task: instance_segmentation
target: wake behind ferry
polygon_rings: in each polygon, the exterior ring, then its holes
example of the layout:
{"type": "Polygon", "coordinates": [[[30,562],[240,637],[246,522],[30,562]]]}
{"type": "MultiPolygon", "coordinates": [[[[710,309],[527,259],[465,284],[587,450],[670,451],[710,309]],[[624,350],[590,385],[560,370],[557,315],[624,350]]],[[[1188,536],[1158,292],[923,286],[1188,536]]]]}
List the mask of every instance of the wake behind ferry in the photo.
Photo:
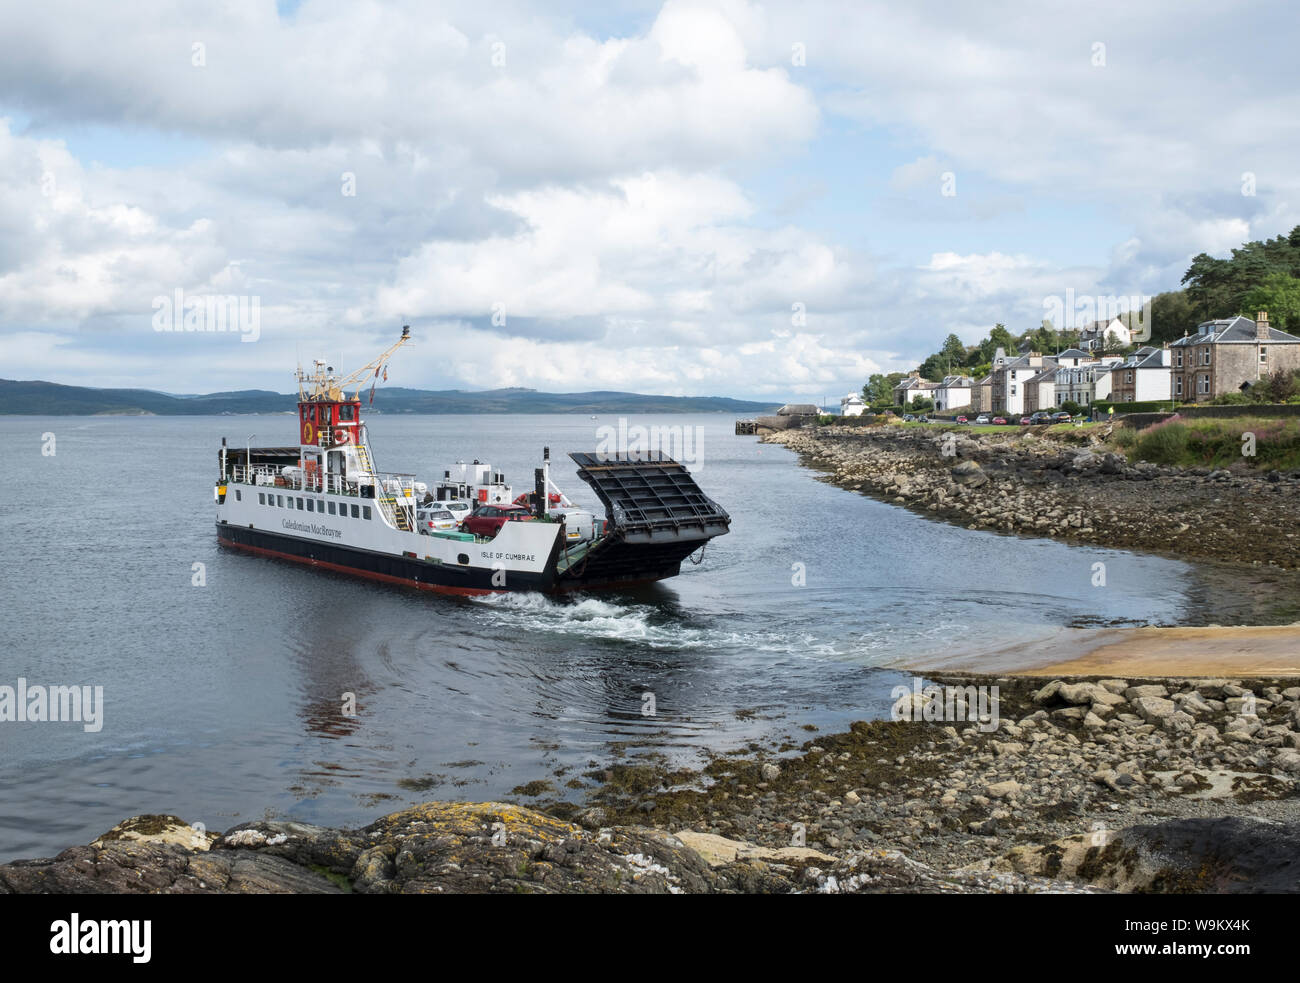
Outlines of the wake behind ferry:
{"type": "Polygon", "coordinates": [[[445,593],[473,595],[513,591],[559,592],[632,586],[678,575],[681,562],[730,529],[730,515],[703,493],[684,466],[658,452],[571,453],[579,477],[591,486],[606,510],[604,519],[577,507],[551,480],[549,448],[544,449],[532,491],[513,498],[504,475],[477,461],[429,485],[410,474],[377,471],[361,409],[361,392],[367,382],[373,388],[391,356],[411,338],[408,325],[397,342],[371,363],[343,378],[318,360],[310,374],[298,368],[298,443],[289,446],[240,448],[221,444],[215,489],[217,535],[221,545],[332,570],[445,593]],[[439,514],[459,521],[433,521],[439,514]]]}

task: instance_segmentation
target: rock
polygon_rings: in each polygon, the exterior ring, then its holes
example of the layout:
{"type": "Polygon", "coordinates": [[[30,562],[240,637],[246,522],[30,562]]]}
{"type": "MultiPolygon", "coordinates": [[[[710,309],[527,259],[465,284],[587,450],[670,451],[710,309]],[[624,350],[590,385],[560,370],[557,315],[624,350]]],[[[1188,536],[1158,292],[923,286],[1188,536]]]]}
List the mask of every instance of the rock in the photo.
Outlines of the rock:
{"type": "Polygon", "coordinates": [[[1300,774],[1300,751],[1287,748],[1275,752],[1273,758],[1274,767],[1292,773],[1300,774]]]}
{"type": "Polygon", "coordinates": [[[201,827],[196,827],[173,815],[147,815],[132,818],[119,823],[90,844],[92,848],[101,849],[108,843],[115,841],[127,841],[149,843],[170,843],[194,850],[207,850],[212,841],[218,838],[217,833],[208,833],[201,827]]]}
{"type": "Polygon", "coordinates": [[[792,846],[777,848],[763,847],[713,834],[689,830],[682,830],[673,835],[684,844],[697,852],[712,867],[724,866],[739,859],[787,863],[812,860],[833,864],[836,860],[834,856],[809,848],[792,846]]]}
{"type": "Polygon", "coordinates": [[[1168,717],[1176,712],[1177,708],[1173,701],[1155,696],[1138,696],[1129,700],[1139,716],[1149,723],[1156,723],[1163,718],[1168,717]]]}
{"type": "Polygon", "coordinates": [[[1131,702],[1136,698],[1149,697],[1155,697],[1162,698],[1168,696],[1168,690],[1163,685],[1155,684],[1147,684],[1145,685],[1133,686],[1124,691],[1124,697],[1131,702]]]}
{"type": "Polygon", "coordinates": [[[1134,826],[1115,832],[1103,829],[1072,836],[1044,845],[1018,847],[998,859],[977,865],[975,869],[1074,879],[1095,887],[1123,892],[1232,894],[1239,893],[1297,893],[1296,869],[1300,869],[1300,823],[1278,823],[1234,817],[1178,819],[1156,824],[1134,826]]]}
{"type": "Polygon", "coordinates": [[[1106,702],[1113,700],[1115,696],[1098,684],[1085,682],[1079,683],[1062,683],[1056,694],[1060,699],[1067,703],[1076,705],[1083,704],[1090,704],[1097,701],[1106,702]]]}
{"type": "Polygon", "coordinates": [[[1032,699],[1033,702],[1040,705],[1048,703],[1056,697],[1064,684],[1062,680],[1057,679],[1052,681],[1033,694],[1032,699]]]}
{"type": "Polygon", "coordinates": [[[779,776],[781,772],[780,767],[775,764],[769,762],[763,764],[760,770],[761,776],[764,781],[770,782],[776,780],[779,776]]]}
{"type": "Polygon", "coordinates": [[[283,822],[254,822],[231,829],[203,852],[173,843],[101,838],[103,847],[76,847],[48,860],[21,861],[0,866],[0,893],[342,893],[697,893],[728,889],[728,881],[713,875],[703,857],[666,832],[640,827],[616,827],[596,832],[521,807],[499,803],[452,803],[430,802],[386,816],[359,831],[335,830],[283,822]]]}
{"type": "Polygon", "coordinates": [[[1005,781],[989,785],[985,789],[986,794],[993,799],[999,799],[1016,796],[1022,791],[1023,787],[1020,783],[1014,780],[1007,780],[1005,781]]]}

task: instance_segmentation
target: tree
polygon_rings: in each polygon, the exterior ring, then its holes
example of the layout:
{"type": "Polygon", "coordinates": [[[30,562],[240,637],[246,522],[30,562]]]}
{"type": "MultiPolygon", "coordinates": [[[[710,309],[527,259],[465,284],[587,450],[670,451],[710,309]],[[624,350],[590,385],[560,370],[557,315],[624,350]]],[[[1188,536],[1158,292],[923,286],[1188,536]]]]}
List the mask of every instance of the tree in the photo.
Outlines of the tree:
{"type": "Polygon", "coordinates": [[[1294,332],[1300,325],[1300,281],[1286,273],[1274,273],[1243,295],[1240,313],[1253,319],[1258,311],[1268,312],[1270,324],[1281,330],[1294,332]]]}
{"type": "Polygon", "coordinates": [[[1186,334],[1193,334],[1200,319],[1194,304],[1186,291],[1180,290],[1159,293],[1151,300],[1151,333],[1150,344],[1156,345],[1175,340],[1186,334]]]}
{"type": "Polygon", "coordinates": [[[959,368],[964,364],[967,356],[966,348],[957,335],[950,333],[945,340],[940,353],[946,361],[946,365],[959,368]]]}
{"type": "Polygon", "coordinates": [[[891,373],[889,374],[872,374],[863,389],[863,400],[873,408],[893,405],[893,387],[907,377],[905,373],[891,373]]]}

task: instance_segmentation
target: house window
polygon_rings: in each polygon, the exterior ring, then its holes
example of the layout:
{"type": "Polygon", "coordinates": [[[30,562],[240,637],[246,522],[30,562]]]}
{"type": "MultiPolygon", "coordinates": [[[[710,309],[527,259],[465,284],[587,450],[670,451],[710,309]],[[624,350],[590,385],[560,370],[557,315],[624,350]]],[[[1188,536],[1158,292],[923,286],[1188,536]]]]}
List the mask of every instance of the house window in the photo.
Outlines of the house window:
{"type": "Polygon", "coordinates": [[[1198,391],[1203,394],[1210,394],[1210,375],[1201,375],[1199,378],[1199,386],[1198,391]]]}
{"type": "Polygon", "coordinates": [[[1267,362],[1267,349],[1265,346],[1261,346],[1259,355],[1259,359],[1261,363],[1267,362]]]}
{"type": "Polygon", "coordinates": [[[1126,373],[1126,377],[1125,381],[1129,383],[1133,382],[1134,372],[1130,371],[1126,373]]]}
{"type": "Polygon", "coordinates": [[[1175,353],[1175,367],[1181,368],[1183,365],[1183,354],[1181,350],[1175,353]]]}
{"type": "Polygon", "coordinates": [[[1010,393],[1012,396],[1016,395],[1016,388],[1014,385],[1010,387],[1010,393]]]}
{"type": "Polygon", "coordinates": [[[1202,349],[1202,358],[1201,365],[1211,365],[1211,350],[1208,346],[1202,349]]]}
{"type": "Polygon", "coordinates": [[[1183,380],[1181,376],[1175,378],[1175,389],[1174,391],[1176,396],[1181,396],[1183,393],[1183,380]]]}

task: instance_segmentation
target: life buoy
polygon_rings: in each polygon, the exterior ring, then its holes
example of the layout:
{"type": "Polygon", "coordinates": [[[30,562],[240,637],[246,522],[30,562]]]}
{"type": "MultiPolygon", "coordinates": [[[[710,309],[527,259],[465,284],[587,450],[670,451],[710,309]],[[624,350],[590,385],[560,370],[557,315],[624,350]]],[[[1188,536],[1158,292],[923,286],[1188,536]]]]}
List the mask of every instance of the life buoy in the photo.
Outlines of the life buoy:
{"type": "Polygon", "coordinates": [[[343,428],[336,428],[333,432],[334,443],[337,445],[340,444],[345,444],[349,442],[351,435],[349,431],[343,428]]]}
{"type": "Polygon", "coordinates": [[[315,443],[315,437],[313,425],[310,421],[304,421],[302,427],[302,444],[306,445],[315,443]]]}

